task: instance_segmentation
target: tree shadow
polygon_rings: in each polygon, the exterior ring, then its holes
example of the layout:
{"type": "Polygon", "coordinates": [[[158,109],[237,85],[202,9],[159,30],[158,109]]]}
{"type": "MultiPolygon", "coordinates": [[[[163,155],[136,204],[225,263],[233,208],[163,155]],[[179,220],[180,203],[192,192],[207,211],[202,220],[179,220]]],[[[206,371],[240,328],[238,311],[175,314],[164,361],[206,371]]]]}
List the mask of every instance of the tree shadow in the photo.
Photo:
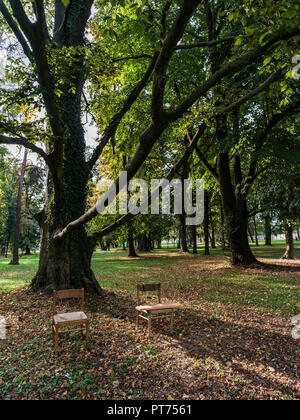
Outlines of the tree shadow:
{"type": "MultiPolygon", "coordinates": [[[[253,389],[255,394],[255,388],[262,387],[272,392],[277,391],[286,393],[287,389],[296,394],[295,385],[299,380],[299,343],[286,333],[286,335],[275,330],[281,328],[289,328],[284,322],[270,316],[266,319],[262,319],[259,326],[259,315],[256,315],[256,319],[244,319],[236,317],[233,321],[228,321],[215,317],[207,310],[197,310],[187,308],[177,311],[173,334],[170,330],[168,322],[160,323],[153,323],[153,337],[149,340],[156,344],[168,343],[175,349],[179,349],[189,358],[204,362],[210,357],[223,366],[234,363],[234,372],[242,377],[253,389]],[[261,366],[263,371],[258,373],[261,366]],[[289,387],[284,384],[290,382],[289,387]]],[[[88,310],[105,314],[118,319],[127,319],[131,323],[136,323],[135,299],[127,294],[108,293],[103,301],[96,300],[88,302],[88,310]]],[[[204,386],[203,390],[199,390],[204,395],[208,395],[210,387],[204,386]]],[[[219,386],[224,387],[224,383],[220,378],[219,386]]],[[[146,323],[139,328],[146,328],[146,323]]],[[[186,385],[182,384],[185,390],[186,385]]]]}

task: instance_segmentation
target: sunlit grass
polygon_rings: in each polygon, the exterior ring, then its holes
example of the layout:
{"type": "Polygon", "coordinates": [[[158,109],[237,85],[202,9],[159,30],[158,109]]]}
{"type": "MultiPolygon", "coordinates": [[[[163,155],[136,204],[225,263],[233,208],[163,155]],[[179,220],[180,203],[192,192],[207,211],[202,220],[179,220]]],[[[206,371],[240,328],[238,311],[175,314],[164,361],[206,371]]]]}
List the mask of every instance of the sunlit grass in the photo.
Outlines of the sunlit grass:
{"type": "MultiPolygon", "coordinates": [[[[116,250],[105,252],[96,252],[93,257],[92,266],[99,283],[106,289],[126,290],[134,294],[138,283],[156,282],[177,287],[192,287],[198,291],[194,299],[200,303],[202,299],[208,301],[250,307],[254,307],[258,310],[276,312],[288,315],[299,313],[300,292],[298,272],[280,272],[273,269],[261,271],[229,268],[228,261],[222,258],[223,254],[221,249],[212,250],[210,258],[203,260],[204,256],[201,247],[198,255],[178,253],[175,248],[165,249],[148,254],[142,254],[136,259],[128,259],[126,251],[116,250]]],[[[38,255],[21,258],[19,266],[11,266],[8,259],[0,259],[0,290],[4,292],[29,284],[38,267],[38,255]]],[[[258,257],[265,258],[280,258],[284,251],[284,241],[274,241],[272,247],[261,246],[258,248],[253,245],[253,250],[258,257]]],[[[299,254],[299,242],[296,249],[299,254]]]]}

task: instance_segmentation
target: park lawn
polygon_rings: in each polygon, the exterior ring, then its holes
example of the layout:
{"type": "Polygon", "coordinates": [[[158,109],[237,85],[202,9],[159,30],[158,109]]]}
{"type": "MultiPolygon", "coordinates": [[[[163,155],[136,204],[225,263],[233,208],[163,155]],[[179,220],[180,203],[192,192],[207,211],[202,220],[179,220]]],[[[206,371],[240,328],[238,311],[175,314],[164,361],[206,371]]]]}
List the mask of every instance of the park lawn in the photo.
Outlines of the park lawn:
{"type": "Polygon", "coordinates": [[[231,268],[227,257],[218,249],[209,257],[180,254],[172,249],[154,252],[136,259],[128,259],[125,251],[97,252],[93,258],[93,268],[98,280],[105,290],[105,298],[88,297],[86,311],[91,319],[91,338],[87,350],[76,334],[62,338],[63,348],[58,357],[53,356],[50,329],[50,316],[51,298],[28,290],[28,285],[37,268],[38,256],[22,258],[20,267],[7,266],[7,260],[0,260],[0,314],[5,314],[12,327],[8,340],[0,342],[0,399],[35,398],[78,399],[82,398],[115,399],[205,399],[300,399],[299,370],[299,343],[291,337],[291,317],[300,312],[300,260],[292,265],[276,261],[283,253],[284,243],[278,242],[272,247],[258,247],[257,255],[273,265],[248,269],[231,268]],[[184,308],[178,311],[174,333],[170,333],[167,324],[154,328],[154,336],[149,342],[144,326],[136,332],[134,311],[136,283],[162,282],[164,294],[168,300],[179,300],[184,308]]]}

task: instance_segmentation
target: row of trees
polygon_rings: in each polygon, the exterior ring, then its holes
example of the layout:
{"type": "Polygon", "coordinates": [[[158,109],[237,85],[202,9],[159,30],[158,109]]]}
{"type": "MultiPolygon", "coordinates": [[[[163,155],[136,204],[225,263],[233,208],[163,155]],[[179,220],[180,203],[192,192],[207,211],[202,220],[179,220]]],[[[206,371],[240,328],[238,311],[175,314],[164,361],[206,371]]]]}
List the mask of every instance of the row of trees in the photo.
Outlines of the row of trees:
{"type": "MultiPolygon", "coordinates": [[[[0,10],[3,22],[2,36],[17,42],[20,53],[18,59],[10,59],[6,74],[13,89],[2,89],[0,128],[0,143],[22,145],[40,155],[47,165],[47,191],[44,209],[37,216],[42,233],[39,271],[33,281],[33,287],[50,289],[83,286],[90,292],[102,293],[91,269],[91,257],[96,244],[105,236],[129,222],[133,215],[125,215],[103,227],[95,205],[89,208],[89,186],[97,168],[98,177],[105,177],[108,170],[116,178],[113,187],[120,191],[119,171],[125,168],[129,180],[136,176],[148,178],[167,174],[171,179],[178,171],[181,176],[205,177],[214,190],[220,193],[225,236],[231,252],[233,264],[249,265],[256,262],[248,243],[250,204],[254,201],[253,214],[261,207],[260,193],[255,197],[253,191],[259,191],[266,174],[277,173],[277,168],[297,165],[295,157],[298,144],[299,83],[293,76],[291,58],[296,53],[300,32],[298,3],[285,0],[278,5],[268,1],[178,0],[171,1],[139,0],[135,2],[108,0],[32,1],[0,0],[0,10]],[[100,132],[98,145],[92,150],[87,149],[83,124],[87,113],[91,115],[100,132]],[[21,123],[18,117],[11,118],[23,104],[39,110],[39,117],[32,122],[21,123]]],[[[295,201],[287,192],[289,208],[295,201]]],[[[103,205],[108,206],[106,198],[102,197],[103,205]]],[[[291,211],[283,217],[290,220],[291,211]]],[[[181,239],[184,244],[184,228],[181,239]]],[[[185,223],[183,214],[181,225],[185,223]]]]}
{"type": "Polygon", "coordinates": [[[43,170],[24,159],[23,164],[17,159],[12,157],[4,148],[0,148],[1,171],[0,178],[0,195],[1,199],[0,216],[0,247],[1,255],[7,257],[10,253],[14,253],[11,263],[18,264],[19,252],[19,248],[26,255],[30,255],[33,248],[38,250],[40,239],[39,227],[33,215],[41,208],[43,201],[44,176],[43,170]],[[23,168],[23,177],[22,174],[22,166],[23,168]]]}

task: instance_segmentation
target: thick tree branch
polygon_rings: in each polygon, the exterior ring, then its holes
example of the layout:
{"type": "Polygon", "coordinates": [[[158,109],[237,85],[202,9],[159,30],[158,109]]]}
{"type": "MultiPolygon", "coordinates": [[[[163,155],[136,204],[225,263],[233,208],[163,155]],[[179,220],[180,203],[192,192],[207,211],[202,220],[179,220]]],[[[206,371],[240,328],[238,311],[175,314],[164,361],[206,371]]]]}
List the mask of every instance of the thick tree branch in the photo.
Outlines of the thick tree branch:
{"type": "Polygon", "coordinates": [[[57,33],[61,28],[62,25],[64,21],[65,14],[66,8],[63,3],[62,0],[55,0],[55,20],[54,33],[54,37],[55,37],[57,33]]]}
{"type": "MultiPolygon", "coordinates": [[[[255,152],[261,150],[268,140],[269,135],[272,129],[280,122],[294,113],[300,113],[300,99],[298,99],[281,112],[274,115],[268,123],[264,130],[257,136],[258,140],[256,145],[255,152]]],[[[258,161],[259,160],[255,159],[250,162],[247,178],[249,178],[249,185],[246,191],[247,195],[249,191],[251,186],[257,177],[262,173],[270,167],[268,166],[261,171],[257,171],[258,161]]]]}
{"type": "Polygon", "coordinates": [[[26,39],[8,10],[5,5],[3,1],[4,0],[0,0],[0,11],[2,14],[5,20],[13,32],[22,47],[24,52],[28,59],[32,62],[32,52],[28,43],[26,39]]]}
{"type": "Polygon", "coordinates": [[[126,57],[116,58],[112,58],[111,61],[114,62],[118,62],[130,60],[141,59],[148,58],[146,59],[152,58],[152,56],[148,54],[141,54],[139,55],[135,55],[126,57]]]}
{"type": "MultiPolygon", "coordinates": [[[[55,235],[55,240],[60,240],[64,238],[70,231],[76,229],[81,226],[85,224],[94,218],[99,215],[96,206],[94,206],[84,215],[78,219],[72,222],[68,225],[60,232],[55,235]]],[[[188,147],[185,152],[183,157],[174,165],[167,175],[166,179],[171,180],[174,175],[183,164],[193,151],[195,146],[207,128],[206,124],[202,124],[188,147]]],[[[135,216],[130,213],[124,216],[112,225],[102,230],[96,234],[91,237],[95,241],[97,240],[94,238],[100,238],[105,235],[119,227],[123,225],[135,216]]],[[[151,197],[158,193],[156,191],[148,196],[147,204],[151,204],[151,197]]],[[[107,207],[111,203],[107,202],[102,203],[107,207]]],[[[115,181],[115,185],[119,186],[119,180],[115,181]]],[[[128,172],[128,181],[132,178],[128,172]]],[[[116,193],[118,196],[119,192],[119,188],[117,188],[116,193]]],[[[142,203],[141,207],[145,206],[147,203],[142,203]]],[[[125,169],[128,168],[128,164],[125,169]]]]}
{"type": "Polygon", "coordinates": [[[259,86],[251,91],[246,95],[234,103],[224,108],[218,110],[218,113],[227,113],[239,108],[239,107],[245,103],[250,99],[256,96],[260,93],[268,89],[271,84],[282,79],[285,73],[282,69],[279,69],[273,73],[272,74],[268,79],[259,86]]]}
{"type": "Polygon", "coordinates": [[[251,63],[259,58],[275,45],[277,42],[281,41],[288,40],[300,34],[300,26],[298,26],[288,32],[279,32],[270,39],[265,45],[256,47],[238,59],[226,65],[214,73],[212,77],[208,79],[200,86],[196,89],[172,112],[164,113],[164,117],[171,121],[175,121],[183,115],[198,99],[206,93],[219,82],[228,76],[235,74],[246,67],[251,63]]]}
{"type": "Polygon", "coordinates": [[[36,23],[40,28],[42,33],[43,33],[45,40],[49,40],[49,36],[45,12],[44,0],[36,0],[32,3],[34,8],[37,21],[36,23]]]}
{"type": "Polygon", "coordinates": [[[153,71],[156,62],[158,57],[158,53],[155,54],[149,66],[143,77],[130,94],[124,103],[122,108],[112,119],[110,123],[104,132],[99,144],[94,151],[92,156],[87,165],[87,173],[91,173],[90,172],[101,155],[105,147],[109,141],[115,134],[123,118],[131,108],[134,103],[146,85],[153,71]]]}
{"type": "MultiPolygon", "coordinates": [[[[207,126],[204,122],[199,128],[188,146],[185,151],[181,159],[171,168],[166,177],[169,182],[173,179],[175,175],[190,156],[192,153],[199,140],[204,133],[207,127],[207,126]]],[[[136,216],[130,213],[129,213],[122,217],[112,224],[89,236],[89,238],[95,245],[101,238],[101,237],[105,236],[122,226],[136,216]]],[[[149,194],[146,202],[141,204],[141,208],[145,207],[151,204],[152,199],[162,192],[163,188],[159,190],[155,190],[152,194],[149,194]]]]}
{"type": "Polygon", "coordinates": [[[22,30],[31,44],[31,47],[35,39],[34,28],[33,30],[34,26],[33,24],[29,19],[27,15],[24,10],[23,6],[20,0],[9,0],[13,13],[14,16],[18,22],[22,30]]]}
{"type": "Polygon", "coordinates": [[[176,46],[176,50],[189,50],[198,48],[209,47],[213,47],[227,42],[231,42],[235,40],[237,38],[234,36],[230,36],[232,37],[227,37],[222,39],[209,41],[202,41],[197,43],[186,45],[180,44],[176,46]]]}
{"type": "Polygon", "coordinates": [[[52,165],[51,161],[50,156],[45,153],[44,150],[37,146],[29,142],[26,138],[18,137],[13,138],[2,135],[0,135],[0,144],[13,145],[20,145],[40,155],[45,160],[48,165],[52,165]]]}
{"type": "MultiPolygon", "coordinates": [[[[65,11],[63,16],[63,20],[53,39],[59,47],[66,46],[77,46],[81,45],[84,38],[84,34],[86,27],[86,25],[91,13],[91,9],[94,2],[94,0],[81,0],[76,2],[71,0],[68,5],[65,11]]],[[[60,9],[56,11],[58,11],[59,15],[59,19],[61,19],[62,14],[62,10],[60,9]]],[[[57,25],[59,26],[60,20],[57,25]]]]}
{"type": "Polygon", "coordinates": [[[217,172],[201,152],[198,146],[196,144],[195,151],[199,159],[202,164],[213,177],[219,184],[219,177],[217,172]]]}
{"type": "Polygon", "coordinates": [[[168,12],[171,7],[172,3],[171,1],[168,1],[165,5],[162,12],[161,26],[162,26],[161,38],[163,41],[166,35],[166,21],[168,12]]]}
{"type": "Polygon", "coordinates": [[[176,48],[176,46],[182,37],[187,26],[195,10],[201,2],[201,0],[185,0],[177,16],[173,25],[164,42],[154,70],[154,75],[151,110],[153,122],[163,119],[163,101],[165,89],[167,81],[166,72],[171,58],[176,48]]]}

